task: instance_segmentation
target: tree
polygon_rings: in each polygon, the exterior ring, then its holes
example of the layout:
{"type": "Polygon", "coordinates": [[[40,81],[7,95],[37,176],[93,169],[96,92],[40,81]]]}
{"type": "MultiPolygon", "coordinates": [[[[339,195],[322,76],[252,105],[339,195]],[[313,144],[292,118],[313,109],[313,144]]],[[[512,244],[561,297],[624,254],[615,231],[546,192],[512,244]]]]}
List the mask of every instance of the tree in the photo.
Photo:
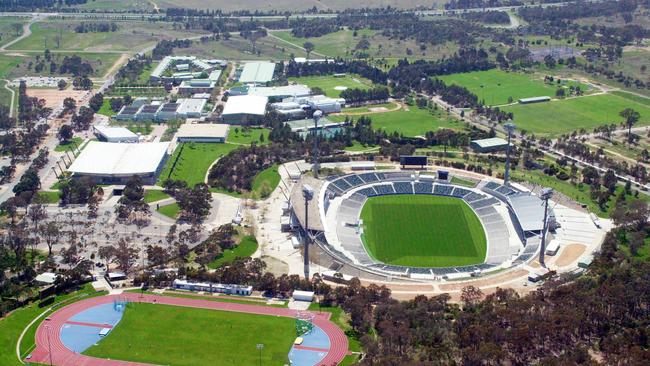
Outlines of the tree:
{"type": "Polygon", "coordinates": [[[104,261],[105,261],[106,269],[108,272],[109,265],[111,261],[115,255],[115,251],[116,251],[115,247],[111,245],[106,245],[108,246],[102,246],[98,249],[97,254],[100,259],[104,261]]]}
{"type": "Polygon", "coordinates": [[[65,90],[67,87],[68,83],[64,79],[60,79],[57,84],[59,90],[65,90]]]}
{"type": "Polygon", "coordinates": [[[145,193],[142,181],[138,176],[132,176],[126,184],[121,198],[120,198],[116,207],[116,213],[118,214],[118,218],[124,220],[130,218],[132,214],[136,213],[136,221],[143,219],[145,218],[137,215],[142,214],[146,216],[150,214],[149,205],[143,200],[145,193]]]}
{"type": "Polygon", "coordinates": [[[73,137],[74,136],[74,132],[72,126],[65,124],[59,128],[59,129],[57,136],[60,141],[60,142],[65,144],[69,142],[73,137]]]}
{"type": "Polygon", "coordinates": [[[72,98],[68,97],[64,99],[63,103],[64,111],[69,112],[73,112],[76,108],[76,101],[72,98]]]}
{"type": "Polygon", "coordinates": [[[312,42],[308,41],[304,43],[303,46],[304,49],[307,54],[307,58],[309,58],[311,53],[314,51],[315,47],[315,46],[312,42]]]}
{"type": "Polygon", "coordinates": [[[114,252],[115,261],[117,262],[118,268],[126,274],[129,272],[134,265],[138,257],[138,251],[136,248],[132,247],[130,242],[123,238],[120,238],[114,252]]]}
{"type": "Polygon", "coordinates": [[[614,193],[618,180],[614,171],[610,169],[609,169],[603,177],[603,186],[607,188],[608,189],[610,193],[614,193]]]}
{"type": "Polygon", "coordinates": [[[268,181],[264,180],[266,181],[263,181],[260,187],[260,197],[264,199],[269,197],[271,195],[272,191],[272,190],[268,181]]]}
{"type": "Polygon", "coordinates": [[[23,25],[20,23],[13,23],[12,22],[11,27],[14,32],[15,36],[20,36],[23,30],[23,25]]]}
{"type": "Polygon", "coordinates": [[[619,115],[625,119],[625,124],[628,128],[628,143],[631,144],[632,140],[632,136],[631,129],[638,121],[640,117],[640,113],[631,108],[626,108],[620,112],[619,115]]]}
{"type": "Polygon", "coordinates": [[[53,221],[48,221],[45,225],[40,226],[40,234],[44,239],[48,247],[48,256],[52,256],[52,251],[53,245],[58,242],[62,234],[59,228],[59,223],[53,221]]]}
{"type": "Polygon", "coordinates": [[[93,95],[93,96],[89,101],[89,106],[94,112],[98,112],[101,108],[102,107],[104,98],[102,93],[98,93],[93,95]]]}
{"type": "Polygon", "coordinates": [[[158,267],[162,267],[169,259],[169,254],[166,249],[160,246],[156,245],[148,245],[146,249],[147,258],[149,262],[153,265],[158,267]]]}
{"type": "Polygon", "coordinates": [[[39,232],[39,223],[43,220],[47,218],[48,216],[47,212],[42,204],[37,203],[29,206],[27,214],[28,217],[34,226],[34,231],[35,233],[39,232]]]}

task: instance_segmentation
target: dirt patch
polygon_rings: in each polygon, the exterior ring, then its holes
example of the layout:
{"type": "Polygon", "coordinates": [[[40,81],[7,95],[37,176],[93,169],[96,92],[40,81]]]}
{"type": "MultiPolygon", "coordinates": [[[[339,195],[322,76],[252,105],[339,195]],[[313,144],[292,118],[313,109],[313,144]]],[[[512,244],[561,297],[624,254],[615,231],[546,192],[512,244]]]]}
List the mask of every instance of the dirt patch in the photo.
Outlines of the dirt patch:
{"type": "Polygon", "coordinates": [[[467,286],[471,285],[476,287],[480,287],[495,286],[504,283],[512,281],[518,278],[525,278],[529,273],[527,270],[519,269],[514,271],[485,278],[475,280],[471,281],[466,281],[455,283],[443,284],[439,286],[442,291],[458,291],[467,286]]]}
{"type": "Polygon", "coordinates": [[[586,246],[581,244],[571,244],[564,246],[554,264],[559,267],[563,267],[571,264],[577,260],[586,250],[586,246]]]}
{"type": "Polygon", "coordinates": [[[369,111],[375,113],[382,112],[386,112],[389,110],[385,107],[376,107],[372,108],[369,108],[369,111]]]}
{"type": "Polygon", "coordinates": [[[46,103],[46,107],[50,108],[55,109],[59,107],[63,104],[64,99],[69,97],[74,99],[77,103],[79,105],[84,96],[88,94],[88,91],[79,91],[70,89],[61,91],[57,89],[44,89],[28,88],[27,91],[28,96],[32,97],[36,97],[40,99],[45,99],[46,103]]]}
{"type": "Polygon", "coordinates": [[[277,276],[288,273],[289,269],[289,265],[282,261],[273,257],[267,256],[262,256],[261,259],[265,262],[267,266],[266,270],[272,273],[277,276]]]}
{"type": "Polygon", "coordinates": [[[394,284],[388,283],[382,283],[369,281],[365,281],[361,280],[362,285],[366,286],[372,283],[379,285],[384,285],[393,291],[399,291],[430,292],[434,291],[434,287],[432,285],[424,284],[412,284],[398,283],[394,284]]]}

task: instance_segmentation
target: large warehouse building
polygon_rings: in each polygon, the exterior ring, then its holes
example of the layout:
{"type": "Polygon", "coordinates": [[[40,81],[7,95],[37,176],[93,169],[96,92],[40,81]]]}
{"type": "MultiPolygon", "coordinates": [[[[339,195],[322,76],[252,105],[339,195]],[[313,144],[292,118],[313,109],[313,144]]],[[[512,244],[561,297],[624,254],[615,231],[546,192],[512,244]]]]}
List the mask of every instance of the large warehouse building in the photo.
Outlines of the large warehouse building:
{"type": "Polygon", "coordinates": [[[229,131],[229,125],[225,124],[199,124],[201,123],[193,124],[186,123],[180,126],[176,136],[178,142],[198,142],[221,143],[225,142],[229,131]]]}
{"type": "Polygon", "coordinates": [[[128,129],[123,127],[118,127],[101,125],[93,126],[93,131],[94,133],[100,141],[115,143],[122,143],[126,142],[130,143],[134,143],[139,141],[139,136],[128,129]]]}
{"type": "Polygon", "coordinates": [[[273,79],[274,72],[276,67],[275,63],[269,62],[247,62],[244,66],[239,79],[240,83],[246,83],[261,84],[269,82],[273,79]]]}
{"type": "Polygon", "coordinates": [[[125,184],[132,176],[139,176],[145,184],[155,184],[159,173],[168,157],[169,142],[151,143],[121,144],[92,141],[91,140],[67,170],[75,177],[92,177],[97,184],[125,184]]]}
{"type": "Polygon", "coordinates": [[[475,152],[482,153],[486,153],[493,152],[502,151],[506,150],[508,146],[508,142],[501,138],[496,137],[490,138],[477,140],[473,140],[470,142],[470,146],[475,152]]]}
{"type": "Polygon", "coordinates": [[[266,113],[266,106],[268,101],[268,97],[259,96],[243,95],[229,97],[222,113],[222,118],[224,122],[228,124],[245,125],[256,125],[262,122],[266,113]]]}

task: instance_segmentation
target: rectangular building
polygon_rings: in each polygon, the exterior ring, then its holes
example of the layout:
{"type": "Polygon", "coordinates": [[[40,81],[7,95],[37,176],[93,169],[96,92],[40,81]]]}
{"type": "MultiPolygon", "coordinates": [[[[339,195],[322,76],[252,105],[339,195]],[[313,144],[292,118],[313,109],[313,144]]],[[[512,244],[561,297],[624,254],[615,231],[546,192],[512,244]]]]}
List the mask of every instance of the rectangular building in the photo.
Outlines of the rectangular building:
{"type": "Polygon", "coordinates": [[[97,126],[93,126],[93,131],[94,133],[100,141],[115,143],[134,143],[139,141],[139,136],[126,128],[122,127],[104,126],[99,125],[97,126]]]}
{"type": "Polygon", "coordinates": [[[506,150],[508,146],[508,142],[501,138],[493,137],[495,138],[490,138],[477,140],[473,140],[470,142],[470,146],[475,152],[482,153],[486,153],[506,150]]]}
{"type": "Polygon", "coordinates": [[[276,67],[275,63],[269,62],[247,62],[244,66],[239,79],[240,82],[244,83],[263,84],[269,82],[273,79],[274,72],[276,67]]]}
{"type": "Polygon", "coordinates": [[[256,125],[262,123],[266,113],[266,106],[268,101],[268,97],[243,95],[241,96],[233,96],[229,97],[222,113],[222,118],[224,122],[228,124],[245,125],[256,125]]]}
{"type": "Polygon", "coordinates": [[[229,130],[229,125],[225,124],[199,124],[201,123],[191,124],[187,123],[180,126],[176,136],[178,142],[199,142],[222,143],[226,141],[229,130]]]}

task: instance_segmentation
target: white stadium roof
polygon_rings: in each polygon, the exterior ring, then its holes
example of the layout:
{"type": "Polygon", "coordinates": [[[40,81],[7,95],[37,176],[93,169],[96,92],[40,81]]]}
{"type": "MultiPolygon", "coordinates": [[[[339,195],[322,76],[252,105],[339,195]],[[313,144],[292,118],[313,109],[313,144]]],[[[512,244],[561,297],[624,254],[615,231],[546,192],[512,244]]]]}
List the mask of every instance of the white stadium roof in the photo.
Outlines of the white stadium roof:
{"type": "Polygon", "coordinates": [[[125,176],[150,173],[155,172],[167,153],[170,142],[128,144],[120,144],[91,141],[87,145],[69,168],[70,172],[83,175],[106,176],[125,176]]]}
{"type": "Polygon", "coordinates": [[[245,83],[263,83],[268,82],[272,80],[275,69],[275,63],[269,62],[250,62],[245,64],[239,79],[240,82],[245,83]]]}
{"type": "Polygon", "coordinates": [[[260,96],[243,95],[241,96],[233,96],[229,97],[223,110],[222,115],[244,114],[259,115],[263,116],[266,112],[266,105],[268,101],[268,97],[260,96]]]}

